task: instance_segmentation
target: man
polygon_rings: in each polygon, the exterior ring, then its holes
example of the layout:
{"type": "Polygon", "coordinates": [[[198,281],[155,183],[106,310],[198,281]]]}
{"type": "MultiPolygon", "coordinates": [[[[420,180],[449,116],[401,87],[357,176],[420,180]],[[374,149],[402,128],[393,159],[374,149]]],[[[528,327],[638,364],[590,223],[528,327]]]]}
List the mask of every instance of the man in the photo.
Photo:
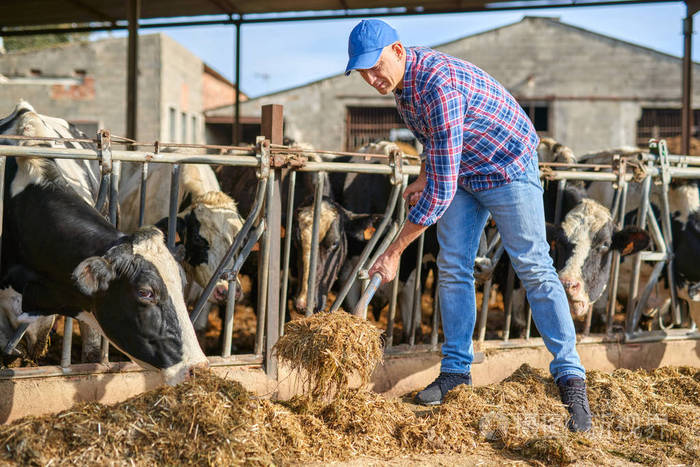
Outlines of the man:
{"type": "Polygon", "coordinates": [[[424,146],[420,176],[405,189],[403,196],[413,207],[408,216],[408,221],[396,239],[370,269],[369,274],[380,273],[385,283],[394,279],[402,251],[430,225],[436,223],[440,250],[438,259],[440,302],[445,339],[440,376],[416,396],[417,402],[428,405],[440,404],[448,391],[460,384],[471,384],[470,368],[473,357],[472,337],[476,315],[473,267],[480,236],[490,213],[497,226],[516,273],[525,286],[535,322],[553,359],[550,370],[559,388],[560,395],[571,416],[567,424],[571,431],[585,431],[591,428],[591,416],[586,392],[585,373],[575,347],[576,335],[564,290],[553,267],[546,236],[541,186],[539,180],[536,149],[538,140],[534,127],[517,102],[501,84],[475,65],[427,48],[403,46],[394,28],[379,20],[363,20],[352,30],[349,40],[349,60],[345,75],[356,69],[382,96],[394,92],[397,108],[405,123],[424,146]]]}

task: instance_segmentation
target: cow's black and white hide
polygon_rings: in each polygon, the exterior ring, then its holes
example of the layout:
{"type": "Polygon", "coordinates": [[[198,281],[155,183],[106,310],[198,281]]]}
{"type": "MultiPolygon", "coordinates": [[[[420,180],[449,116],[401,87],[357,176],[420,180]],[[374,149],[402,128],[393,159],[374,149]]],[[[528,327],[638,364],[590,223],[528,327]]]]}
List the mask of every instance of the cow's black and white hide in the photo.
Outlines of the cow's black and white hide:
{"type": "MultiPolygon", "coordinates": [[[[608,209],[593,200],[583,197],[583,193],[579,188],[567,187],[571,199],[580,199],[565,216],[560,224],[547,223],[547,237],[554,266],[566,293],[571,314],[574,319],[581,319],[603,297],[609,280],[612,252],[617,249],[624,257],[642,250],[649,245],[650,237],[645,231],[630,226],[617,230],[608,209]]],[[[525,291],[516,277],[513,295],[512,333],[517,334],[523,331],[527,325],[525,316],[525,291]]],[[[498,266],[494,279],[500,290],[505,291],[506,285],[508,258],[504,253],[506,261],[498,266]]],[[[600,320],[605,319],[601,313],[600,320]]]]}
{"type": "MultiPolygon", "coordinates": [[[[314,312],[323,310],[326,305],[328,294],[338,277],[348,257],[348,250],[356,251],[359,245],[366,244],[373,233],[379,217],[368,214],[357,214],[350,212],[328,197],[324,197],[321,206],[319,229],[319,245],[316,272],[316,296],[314,312]]],[[[308,198],[306,204],[296,209],[293,227],[293,242],[297,251],[299,278],[297,291],[294,301],[296,311],[303,312],[307,309],[308,297],[307,298],[313,221],[313,200],[308,198]]]]}
{"type": "Polygon", "coordinates": [[[620,230],[616,229],[609,210],[593,200],[585,198],[563,218],[561,225],[548,227],[548,238],[555,267],[566,292],[572,316],[576,318],[582,318],[602,295],[607,285],[609,279],[612,251],[617,250],[623,256],[635,253],[648,247],[651,238],[646,232],[636,227],[629,226],[620,230]]]}
{"type": "MultiPolygon", "coordinates": [[[[674,274],[678,297],[686,301],[692,314],[695,305],[692,297],[697,289],[698,273],[697,261],[700,256],[700,237],[697,221],[700,210],[700,192],[696,181],[671,182],[668,194],[673,239],[672,246],[674,258],[674,274]]],[[[662,319],[670,304],[670,293],[666,269],[663,270],[657,283],[653,288],[642,310],[642,319],[639,326],[644,329],[653,329],[656,318],[662,319]]],[[[620,268],[617,300],[626,306],[629,301],[629,289],[634,264],[630,261],[622,261],[620,268]]],[[[654,264],[642,261],[638,283],[640,288],[648,283],[654,264]]],[[[651,203],[650,207],[659,225],[662,226],[661,211],[655,203],[651,203]]],[[[637,211],[630,211],[625,217],[625,224],[637,224],[637,211]]]]}
{"type": "MultiPolygon", "coordinates": [[[[319,228],[319,251],[316,272],[316,304],[313,312],[325,309],[329,291],[347,281],[363,250],[373,235],[382,218],[380,214],[362,214],[352,213],[330,199],[325,199],[322,205],[319,228]]],[[[307,305],[310,250],[313,221],[313,207],[308,204],[297,209],[294,227],[294,238],[299,254],[298,258],[300,279],[294,302],[298,312],[305,312],[307,305]]],[[[414,242],[404,251],[398,275],[400,283],[398,303],[403,323],[410,323],[413,306],[413,290],[418,242],[414,242]]],[[[429,271],[433,270],[436,280],[437,275],[436,263],[437,239],[434,226],[426,231],[421,276],[423,286],[429,271]]],[[[382,309],[390,300],[392,284],[382,285],[375,294],[371,303],[377,320],[382,309]]],[[[343,304],[346,310],[353,311],[361,295],[360,283],[356,280],[348,293],[343,304]]],[[[415,314],[416,329],[421,318],[420,314],[415,314]]],[[[404,332],[408,332],[409,325],[404,324],[404,332]]]]}
{"type": "MultiPolygon", "coordinates": [[[[187,280],[186,297],[190,303],[196,302],[211,278],[241,229],[245,220],[239,215],[235,201],[220,191],[212,191],[194,198],[191,204],[178,213],[176,229],[177,238],[176,245],[183,248],[181,263],[186,273],[187,280]]],[[[223,309],[228,297],[228,282],[219,278],[209,298],[209,304],[219,305],[219,311],[223,309]]],[[[194,324],[197,335],[202,336],[207,331],[210,306],[205,306],[194,324]]],[[[155,225],[163,232],[167,240],[168,218],[163,218],[155,225]]],[[[241,287],[237,281],[236,300],[240,299],[241,287]]]]}
{"type": "MultiPolygon", "coordinates": [[[[221,186],[222,191],[236,201],[239,211],[246,216],[253,210],[258,180],[255,167],[222,166],[216,169],[216,173],[221,186]]],[[[294,188],[293,211],[303,204],[309,197],[314,195],[317,179],[324,178],[323,196],[333,200],[333,195],[327,173],[297,172],[294,188]]],[[[251,290],[247,300],[254,303],[258,296],[258,273],[259,265],[258,256],[259,252],[254,250],[243,266],[241,272],[251,278],[251,290]]],[[[291,169],[282,169],[280,178],[281,220],[282,226],[286,225],[289,188],[291,169]]],[[[324,161],[321,156],[312,152],[314,147],[306,143],[298,143],[285,137],[284,144],[305,151],[303,155],[312,161],[319,162],[324,161]]],[[[296,278],[296,252],[292,251],[292,259],[290,263],[290,278],[293,282],[296,278]]],[[[290,233],[282,232],[283,237],[290,233]]]]}
{"type": "MultiPolygon", "coordinates": [[[[18,321],[30,322],[38,317],[57,313],[76,318],[100,330],[112,344],[142,366],[160,370],[167,383],[174,384],[186,378],[195,366],[207,365],[207,361],[197,343],[184,301],[180,269],[164,243],[162,233],[154,228],[146,228],[128,236],[120,232],[74,191],[62,175],[56,163],[48,159],[25,158],[9,160],[6,175],[2,254],[2,283],[22,293],[22,312],[18,321]],[[16,162],[16,171],[8,166],[16,162]]],[[[31,136],[47,136],[46,127],[34,112],[25,112],[19,118],[20,134],[31,136]]],[[[41,146],[41,140],[23,143],[41,146]]]]}
{"type": "MultiPolygon", "coordinates": [[[[62,119],[38,114],[28,102],[21,100],[12,113],[0,120],[0,144],[11,145],[21,144],[19,140],[3,138],[2,135],[22,135],[30,127],[35,127],[34,132],[39,131],[43,136],[74,139],[86,139],[85,135],[73,125],[62,119]]],[[[66,159],[55,159],[55,163],[59,171],[70,187],[89,205],[93,205],[97,198],[100,186],[100,168],[97,161],[66,159]]],[[[42,354],[39,348],[43,348],[54,321],[55,316],[46,316],[32,323],[27,331],[25,338],[18,348],[34,359],[42,354]]],[[[81,321],[80,325],[82,348],[81,362],[98,362],[100,357],[100,334],[81,321]]],[[[0,306],[7,311],[7,324],[0,333],[0,340],[9,341],[15,329],[16,318],[11,317],[12,304],[16,301],[12,296],[16,292],[8,290],[3,298],[6,302],[0,306]]],[[[42,141],[42,145],[59,148],[95,149],[95,145],[89,142],[59,141],[42,141]]],[[[107,215],[108,206],[105,205],[102,215],[107,215]]],[[[10,165],[10,170],[15,166],[10,165]]]]}

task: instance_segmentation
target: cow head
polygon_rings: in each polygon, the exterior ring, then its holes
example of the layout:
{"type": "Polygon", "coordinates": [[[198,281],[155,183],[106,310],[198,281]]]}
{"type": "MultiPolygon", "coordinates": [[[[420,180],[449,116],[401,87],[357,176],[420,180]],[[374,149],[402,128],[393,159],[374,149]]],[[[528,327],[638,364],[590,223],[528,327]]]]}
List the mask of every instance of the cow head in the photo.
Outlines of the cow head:
{"type": "Polygon", "coordinates": [[[548,226],[548,238],[555,267],[566,292],[573,317],[579,318],[585,315],[591,306],[604,293],[609,277],[611,252],[616,249],[622,256],[638,252],[649,245],[650,237],[646,232],[636,227],[627,227],[619,232],[615,229],[609,210],[591,199],[583,199],[576,207],[567,214],[560,226],[548,226]]]}
{"type": "MultiPolygon", "coordinates": [[[[351,213],[332,200],[324,198],[321,207],[319,230],[319,240],[318,259],[316,267],[316,290],[317,298],[314,313],[325,308],[328,293],[335,282],[339,272],[347,257],[348,242],[366,242],[373,234],[377,216],[373,215],[351,213]]],[[[299,264],[300,278],[297,294],[295,298],[295,307],[300,313],[306,309],[308,301],[308,282],[310,267],[311,242],[313,223],[313,206],[304,206],[297,209],[295,217],[295,224],[293,228],[294,240],[299,252],[299,264]]]]}
{"type": "MultiPolygon", "coordinates": [[[[236,204],[229,196],[219,191],[212,191],[196,197],[189,206],[178,214],[177,225],[178,244],[184,245],[184,259],[182,263],[189,279],[193,280],[203,288],[205,288],[231,244],[242,227],[244,221],[238,212],[236,204]]],[[[219,279],[209,300],[218,304],[226,303],[229,282],[219,279]]],[[[167,232],[168,219],[164,218],[156,224],[163,232],[167,232]]],[[[237,288],[237,295],[241,289],[240,284],[237,288]]]]}
{"type": "Polygon", "coordinates": [[[199,346],[185,306],[183,294],[183,279],[179,266],[165,245],[162,233],[153,227],[145,227],[107,251],[103,256],[93,256],[82,261],[74,270],[73,277],[76,285],[81,293],[92,299],[92,313],[83,312],[78,317],[101,330],[112,343],[139,364],[161,370],[168,384],[175,384],[185,379],[195,367],[207,365],[207,360],[199,346]]]}

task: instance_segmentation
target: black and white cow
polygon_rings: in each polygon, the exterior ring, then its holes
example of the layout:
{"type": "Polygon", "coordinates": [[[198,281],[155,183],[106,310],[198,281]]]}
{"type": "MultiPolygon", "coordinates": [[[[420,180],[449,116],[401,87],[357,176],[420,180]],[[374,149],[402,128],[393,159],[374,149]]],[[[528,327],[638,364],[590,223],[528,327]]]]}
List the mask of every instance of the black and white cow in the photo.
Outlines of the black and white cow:
{"type": "MultiPolygon", "coordinates": [[[[153,227],[142,229],[129,236],[119,232],[73,190],[62,175],[56,163],[47,159],[19,158],[8,160],[5,189],[4,236],[2,246],[2,269],[3,283],[22,293],[22,321],[30,321],[40,316],[58,313],[74,317],[98,329],[118,348],[142,366],[160,370],[167,384],[175,384],[185,379],[195,367],[208,365],[207,360],[198,345],[184,301],[180,268],[166,246],[161,232],[153,227]]],[[[17,120],[18,134],[29,136],[52,136],[39,115],[27,110],[17,120]]],[[[26,144],[41,145],[39,140],[26,144]]]]}
{"type": "MultiPolygon", "coordinates": [[[[35,115],[47,137],[82,139],[87,137],[73,125],[62,119],[38,114],[28,102],[20,100],[13,112],[0,120],[0,144],[16,145],[20,142],[14,139],[2,138],[2,135],[18,135],[18,126],[22,116],[28,113],[35,115]]],[[[98,196],[100,184],[100,168],[97,161],[66,159],[55,159],[56,166],[70,187],[89,205],[93,205],[98,196]]],[[[27,330],[24,338],[17,348],[33,359],[40,357],[54,322],[54,316],[46,316],[33,322],[27,330]]],[[[2,295],[4,302],[0,303],[0,307],[5,313],[6,318],[0,332],[0,340],[9,341],[11,335],[13,335],[17,325],[16,317],[22,311],[13,305],[21,302],[21,296],[8,288],[2,295]]],[[[80,326],[82,347],[81,362],[99,362],[100,334],[81,321],[80,326]]],[[[95,149],[95,145],[89,142],[62,141],[46,141],[42,143],[57,148],[95,149]]],[[[108,206],[105,205],[102,215],[107,215],[108,206]]]]}
{"type": "Polygon", "coordinates": [[[700,267],[697,262],[700,257],[700,192],[697,180],[673,187],[672,205],[679,208],[672,221],[673,233],[673,240],[675,259],[675,277],[679,293],[679,297],[688,303],[690,316],[700,328],[700,267]]]}
{"type": "MultiPolygon", "coordinates": [[[[321,206],[319,229],[319,244],[315,286],[316,296],[314,312],[325,309],[328,294],[335,283],[348,257],[348,252],[360,252],[372,235],[379,220],[379,216],[368,214],[356,214],[344,209],[340,204],[325,196],[321,206]]],[[[308,295],[308,280],[310,272],[310,258],[313,221],[313,207],[309,199],[305,206],[297,208],[294,219],[293,240],[298,253],[298,270],[300,274],[297,291],[294,301],[296,311],[303,312],[307,309],[308,295]]]]}
{"type": "MultiPolygon", "coordinates": [[[[646,248],[651,243],[648,233],[630,225],[620,230],[616,228],[609,210],[596,201],[586,197],[585,189],[575,186],[567,186],[564,195],[572,209],[563,211],[563,220],[557,224],[546,222],[547,237],[554,266],[566,293],[571,314],[574,319],[581,319],[604,295],[609,280],[612,252],[616,250],[623,256],[630,255],[646,248]]],[[[526,294],[517,277],[511,299],[513,300],[512,331],[518,333],[526,327],[525,307],[526,294]]],[[[505,291],[509,257],[505,253],[494,274],[499,290],[505,291]]]]}
{"type": "MultiPolygon", "coordinates": [[[[182,164],[178,196],[177,244],[185,246],[181,263],[187,274],[186,300],[190,304],[195,303],[212,276],[241,227],[243,222],[235,202],[221,191],[219,183],[211,166],[199,164],[182,164]]],[[[171,168],[169,164],[150,164],[147,177],[144,224],[155,223],[167,236],[171,168]]],[[[130,164],[125,172],[119,195],[121,211],[119,229],[128,233],[135,231],[138,225],[141,179],[140,166],[130,164]]],[[[228,282],[218,279],[205,310],[199,316],[195,323],[195,329],[201,334],[205,332],[208,325],[209,310],[212,304],[224,305],[228,295],[228,282]]],[[[192,150],[166,148],[165,152],[191,152],[192,150]]],[[[237,294],[241,291],[238,285],[237,294]]]]}
{"type": "Polygon", "coordinates": [[[566,292],[573,318],[582,318],[604,292],[608,282],[610,273],[610,260],[612,252],[616,249],[623,256],[635,253],[646,248],[650,242],[649,234],[636,227],[628,226],[620,230],[616,229],[609,210],[594,200],[583,198],[574,209],[567,213],[560,225],[549,225],[547,234],[555,267],[566,292]]]}

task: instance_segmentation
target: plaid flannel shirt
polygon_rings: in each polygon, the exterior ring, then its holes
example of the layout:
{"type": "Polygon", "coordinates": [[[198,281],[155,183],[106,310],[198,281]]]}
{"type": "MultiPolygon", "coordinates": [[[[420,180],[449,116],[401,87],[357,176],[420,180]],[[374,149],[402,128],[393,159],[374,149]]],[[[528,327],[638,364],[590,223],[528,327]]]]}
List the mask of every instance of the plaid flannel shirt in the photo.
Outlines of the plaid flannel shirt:
{"type": "Polygon", "coordinates": [[[424,146],[423,158],[427,177],[426,187],[418,203],[410,211],[409,220],[415,224],[431,225],[439,219],[450,204],[459,185],[468,190],[479,191],[507,184],[523,172],[530,159],[535,156],[539,139],[531,122],[513,96],[496,80],[475,65],[428,48],[412,47],[406,49],[407,58],[402,90],[395,91],[397,109],[408,127],[424,146]]]}

